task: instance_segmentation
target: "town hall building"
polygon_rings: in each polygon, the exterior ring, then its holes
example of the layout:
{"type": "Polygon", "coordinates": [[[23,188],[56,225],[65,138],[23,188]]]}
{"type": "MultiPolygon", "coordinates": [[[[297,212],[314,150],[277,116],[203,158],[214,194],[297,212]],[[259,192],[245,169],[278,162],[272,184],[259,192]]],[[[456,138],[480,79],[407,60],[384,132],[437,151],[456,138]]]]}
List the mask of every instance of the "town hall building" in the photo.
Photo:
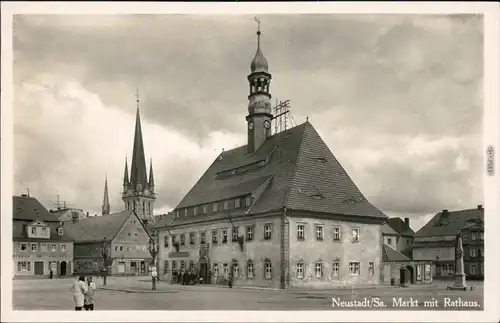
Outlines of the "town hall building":
{"type": "Polygon", "coordinates": [[[172,217],[165,217],[156,226],[159,232],[159,274],[167,280],[181,270],[188,272],[192,269],[207,282],[215,284],[226,284],[231,274],[234,278],[232,284],[280,288],[339,286],[366,284],[379,284],[382,249],[382,225],[388,217],[365,198],[309,121],[273,135],[270,124],[275,117],[272,112],[270,88],[271,78],[268,68],[268,63],[261,50],[259,29],[257,33],[258,42],[256,54],[251,63],[251,72],[248,77],[249,87],[247,125],[247,144],[221,153],[176,207],[172,217]]]}

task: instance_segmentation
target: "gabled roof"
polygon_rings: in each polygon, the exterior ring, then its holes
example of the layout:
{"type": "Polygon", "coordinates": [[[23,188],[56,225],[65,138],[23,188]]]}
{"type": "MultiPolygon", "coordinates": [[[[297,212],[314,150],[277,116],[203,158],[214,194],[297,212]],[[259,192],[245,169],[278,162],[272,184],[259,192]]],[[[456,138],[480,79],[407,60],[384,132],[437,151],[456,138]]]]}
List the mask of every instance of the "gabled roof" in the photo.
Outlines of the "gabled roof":
{"type": "MultiPolygon", "coordinates": [[[[250,194],[264,187],[263,191],[250,210],[250,213],[261,213],[283,209],[308,211],[353,216],[373,217],[383,219],[387,216],[367,201],[310,123],[306,122],[300,125],[274,135],[267,139],[261,147],[253,154],[247,154],[246,145],[222,153],[212,164],[182,200],[176,208],[177,209],[215,202],[219,200],[250,194]]],[[[173,223],[188,221],[182,217],[173,223]]],[[[198,215],[192,219],[197,220],[207,215],[198,215]]],[[[231,213],[243,212],[239,209],[231,213]]]]}
{"type": "Polygon", "coordinates": [[[484,226],[484,208],[480,208],[442,212],[437,213],[434,217],[415,234],[416,237],[445,236],[457,235],[461,228],[477,224],[477,222],[484,226]]]}
{"type": "Polygon", "coordinates": [[[38,238],[28,238],[27,226],[36,222],[37,221],[23,220],[13,220],[13,241],[37,241],[41,242],[46,241],[50,242],[51,241],[73,241],[73,238],[69,236],[65,229],[63,231],[63,235],[58,235],[57,228],[60,226],[59,223],[51,222],[47,222],[43,221],[50,229],[50,239],[38,238]]]}
{"type": "Polygon", "coordinates": [[[403,236],[408,236],[412,237],[416,234],[415,233],[411,228],[411,227],[406,224],[401,218],[398,217],[388,218],[387,223],[388,225],[399,234],[403,236]]]}
{"type": "Polygon", "coordinates": [[[156,222],[155,223],[155,227],[168,227],[175,219],[175,213],[171,212],[173,213],[164,214],[157,216],[156,222]]]}
{"type": "Polygon", "coordinates": [[[13,196],[13,220],[29,220],[33,221],[37,219],[47,222],[59,222],[58,218],[50,214],[50,213],[36,198],[23,195],[21,196],[13,196]]]}
{"type": "Polygon", "coordinates": [[[79,220],[74,223],[70,222],[64,222],[64,228],[73,239],[77,242],[82,242],[101,241],[105,238],[110,241],[114,239],[126,221],[131,216],[135,216],[142,225],[142,223],[135,213],[130,211],[122,211],[122,212],[106,215],[94,217],[91,217],[79,220]]]}
{"type": "Polygon", "coordinates": [[[382,256],[382,261],[385,262],[406,262],[412,260],[390,246],[386,244],[383,245],[382,256]]]}
{"type": "Polygon", "coordinates": [[[400,235],[386,223],[382,226],[382,234],[385,235],[400,235]]]}

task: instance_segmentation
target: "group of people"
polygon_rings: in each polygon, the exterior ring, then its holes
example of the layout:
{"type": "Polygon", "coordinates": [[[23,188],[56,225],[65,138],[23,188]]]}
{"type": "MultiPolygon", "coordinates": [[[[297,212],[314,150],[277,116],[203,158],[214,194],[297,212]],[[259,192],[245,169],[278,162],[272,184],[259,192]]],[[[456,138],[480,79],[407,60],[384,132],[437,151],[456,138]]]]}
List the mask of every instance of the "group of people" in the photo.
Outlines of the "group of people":
{"type": "Polygon", "coordinates": [[[92,281],[92,277],[85,278],[84,276],[79,276],[78,280],[76,280],[74,284],[72,289],[74,297],[75,307],[75,311],[81,311],[83,307],[86,311],[94,311],[95,296],[96,286],[92,281]]]}
{"type": "Polygon", "coordinates": [[[197,283],[203,283],[203,278],[201,277],[197,277],[198,275],[193,271],[186,272],[183,270],[179,271],[174,271],[173,273],[174,281],[183,285],[193,285],[197,283]]]}

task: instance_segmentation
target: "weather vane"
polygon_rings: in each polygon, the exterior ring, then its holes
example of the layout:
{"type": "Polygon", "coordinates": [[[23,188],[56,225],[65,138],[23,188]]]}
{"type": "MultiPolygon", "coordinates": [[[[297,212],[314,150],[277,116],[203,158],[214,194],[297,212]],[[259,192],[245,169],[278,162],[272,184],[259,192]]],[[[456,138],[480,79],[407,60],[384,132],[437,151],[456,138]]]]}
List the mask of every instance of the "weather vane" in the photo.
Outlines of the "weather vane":
{"type": "Polygon", "coordinates": [[[260,32],[260,25],[261,21],[256,17],[254,17],[254,20],[257,22],[258,26],[258,32],[260,32]]]}

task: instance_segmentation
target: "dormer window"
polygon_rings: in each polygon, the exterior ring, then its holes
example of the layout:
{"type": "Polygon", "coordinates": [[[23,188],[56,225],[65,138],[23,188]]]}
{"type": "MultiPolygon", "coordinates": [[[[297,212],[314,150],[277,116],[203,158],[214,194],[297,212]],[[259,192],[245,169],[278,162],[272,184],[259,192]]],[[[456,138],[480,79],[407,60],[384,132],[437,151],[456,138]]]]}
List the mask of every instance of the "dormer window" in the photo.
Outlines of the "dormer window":
{"type": "Polygon", "coordinates": [[[252,196],[250,195],[246,197],[246,204],[247,208],[249,206],[251,206],[252,202],[252,196]]]}
{"type": "Polygon", "coordinates": [[[64,233],[63,229],[64,228],[60,227],[58,229],[58,235],[62,236],[64,233]]]}
{"type": "Polygon", "coordinates": [[[187,216],[188,214],[188,209],[186,208],[184,212],[184,215],[187,216]]]}
{"type": "Polygon", "coordinates": [[[42,235],[45,236],[47,235],[47,228],[43,227],[42,226],[41,231],[42,235]]]}
{"type": "Polygon", "coordinates": [[[179,217],[179,210],[176,210],[176,219],[180,218],[179,217]]]}
{"type": "Polygon", "coordinates": [[[235,208],[239,208],[241,207],[241,203],[240,198],[236,198],[234,202],[235,204],[235,208]]]}
{"type": "Polygon", "coordinates": [[[31,234],[36,235],[37,234],[37,230],[36,229],[38,228],[34,227],[31,227],[31,234]]]}
{"type": "Polygon", "coordinates": [[[218,212],[218,203],[213,203],[213,212],[218,212]]]}
{"type": "Polygon", "coordinates": [[[202,208],[203,214],[206,214],[207,213],[207,209],[208,209],[207,205],[204,205],[202,208]]]}
{"type": "Polygon", "coordinates": [[[225,200],[227,201],[224,201],[224,210],[227,210],[229,207],[229,201],[225,200]]]}
{"type": "Polygon", "coordinates": [[[193,211],[193,215],[196,216],[198,213],[198,207],[194,207],[193,211]]]}

